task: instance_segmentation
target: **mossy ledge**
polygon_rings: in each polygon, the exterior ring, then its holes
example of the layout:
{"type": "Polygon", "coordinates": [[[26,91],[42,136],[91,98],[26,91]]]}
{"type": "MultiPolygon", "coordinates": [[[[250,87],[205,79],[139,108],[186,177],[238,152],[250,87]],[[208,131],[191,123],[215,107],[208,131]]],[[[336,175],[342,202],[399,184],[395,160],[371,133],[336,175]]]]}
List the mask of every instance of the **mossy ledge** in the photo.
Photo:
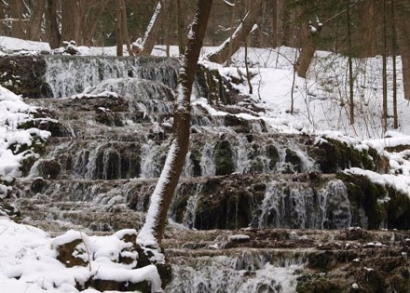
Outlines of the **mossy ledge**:
{"type": "Polygon", "coordinates": [[[340,172],[337,176],[344,181],[348,191],[349,200],[351,204],[352,212],[352,223],[363,228],[372,229],[386,228],[391,229],[408,229],[410,222],[410,199],[407,194],[390,186],[384,186],[371,181],[367,176],[361,175],[355,175],[345,172],[340,172]]]}
{"type": "Polygon", "coordinates": [[[359,150],[344,142],[330,138],[326,138],[316,145],[318,146],[310,151],[310,155],[315,158],[319,165],[322,172],[328,174],[335,173],[346,168],[357,167],[381,173],[386,173],[388,168],[388,159],[378,153],[375,149],[370,147],[366,151],[366,149],[359,150]]]}

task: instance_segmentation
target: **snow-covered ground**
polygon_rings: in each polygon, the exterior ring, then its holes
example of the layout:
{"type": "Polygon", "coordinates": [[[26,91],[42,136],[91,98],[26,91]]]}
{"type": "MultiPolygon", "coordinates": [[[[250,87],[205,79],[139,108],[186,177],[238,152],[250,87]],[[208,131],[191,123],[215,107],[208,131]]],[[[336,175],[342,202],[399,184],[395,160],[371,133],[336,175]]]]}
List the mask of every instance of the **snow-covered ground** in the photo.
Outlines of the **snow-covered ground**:
{"type": "MultiPolygon", "coordinates": [[[[384,152],[385,146],[410,145],[410,106],[403,96],[401,77],[399,75],[398,89],[399,128],[393,130],[389,120],[389,131],[383,132],[381,125],[382,102],[381,57],[376,57],[363,60],[355,60],[354,66],[355,82],[355,125],[349,125],[348,106],[347,59],[339,55],[327,52],[318,52],[309,72],[307,79],[298,78],[292,71],[297,52],[291,48],[281,47],[274,49],[259,49],[249,48],[248,59],[252,75],[253,99],[258,106],[266,110],[258,114],[269,123],[275,132],[316,134],[319,136],[336,138],[349,143],[358,148],[374,147],[380,152],[384,152]]],[[[52,245],[57,240],[46,233],[30,226],[17,224],[3,217],[0,221],[0,292],[45,293],[79,292],[74,287],[74,273],[86,276],[92,273],[98,273],[98,268],[90,272],[88,268],[68,271],[55,258],[56,252],[52,245]]],[[[4,181],[19,175],[18,170],[24,157],[33,154],[29,153],[14,155],[7,148],[15,142],[30,144],[34,129],[24,130],[17,129],[16,125],[28,118],[35,109],[25,104],[22,98],[0,87],[0,175],[4,181]]],[[[357,174],[365,174],[379,183],[392,185],[410,195],[410,162],[406,159],[408,152],[401,153],[385,153],[390,158],[391,173],[382,175],[369,171],[356,168],[347,171],[357,174]]],[[[236,85],[243,93],[248,93],[249,88],[245,79],[244,58],[244,49],[233,55],[231,67],[225,67],[209,63],[203,57],[214,48],[204,48],[201,61],[208,66],[217,67],[224,76],[243,79],[242,83],[236,85]]],[[[40,51],[49,51],[49,44],[0,37],[0,55],[25,50],[25,54],[35,54],[40,51]]],[[[78,47],[82,55],[115,55],[115,48],[94,48],[78,47]]],[[[105,247],[114,247],[110,253],[118,254],[121,248],[112,238],[88,238],[91,243],[101,243],[105,247]]],[[[100,251],[100,246],[96,245],[94,253],[101,253],[101,262],[109,272],[118,265],[109,261],[105,251],[100,251]]],[[[154,55],[165,55],[165,47],[156,47],[154,55]]],[[[389,110],[392,114],[392,90],[389,89],[389,110]]],[[[6,186],[0,183],[0,198],[5,194],[6,186]]],[[[48,132],[37,132],[39,137],[47,140],[48,132]]],[[[177,48],[171,46],[171,56],[178,56],[177,48]]],[[[400,73],[401,67],[400,58],[397,58],[397,67],[400,73]]],[[[204,103],[203,99],[197,99],[195,103],[204,103]]],[[[93,293],[98,291],[88,290],[82,292],[93,293]]],[[[149,272],[149,277],[156,278],[149,272]]],[[[103,267],[99,273],[104,273],[103,267]]]]}

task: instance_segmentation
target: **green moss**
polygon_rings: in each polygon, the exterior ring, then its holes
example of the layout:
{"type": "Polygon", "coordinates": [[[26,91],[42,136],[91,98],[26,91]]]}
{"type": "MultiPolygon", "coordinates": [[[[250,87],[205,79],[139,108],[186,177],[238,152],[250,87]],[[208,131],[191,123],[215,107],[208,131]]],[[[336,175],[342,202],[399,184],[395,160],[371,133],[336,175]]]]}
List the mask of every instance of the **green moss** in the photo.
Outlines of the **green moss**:
{"type": "Polygon", "coordinates": [[[196,81],[198,85],[197,89],[200,91],[200,96],[206,97],[211,105],[216,104],[223,103],[227,103],[225,92],[221,75],[220,75],[218,70],[208,68],[202,65],[198,65],[196,73],[196,81]]]}
{"type": "Polygon", "coordinates": [[[387,213],[387,220],[388,228],[391,229],[395,228],[400,229],[409,229],[410,225],[410,200],[408,195],[396,190],[392,187],[388,187],[388,192],[390,200],[387,203],[386,211],[387,213]]]}
{"type": "Polygon", "coordinates": [[[360,167],[366,169],[375,171],[380,170],[385,170],[385,159],[377,153],[376,149],[370,148],[367,150],[359,150],[348,144],[334,139],[326,138],[326,141],[321,143],[315,148],[310,151],[310,155],[317,160],[323,173],[335,173],[341,170],[352,167],[360,167]]]}
{"type": "Polygon", "coordinates": [[[41,89],[44,83],[43,79],[46,69],[46,62],[42,56],[25,56],[18,55],[14,56],[4,56],[0,58],[0,68],[2,68],[2,73],[0,77],[0,84],[18,94],[20,94],[26,97],[41,97],[42,93],[41,89]]]}
{"type": "Polygon", "coordinates": [[[327,277],[319,275],[315,275],[313,276],[304,276],[298,279],[298,282],[296,290],[299,293],[340,293],[342,292],[342,288],[337,284],[329,280],[327,277]]]}
{"type": "Polygon", "coordinates": [[[271,144],[269,144],[266,146],[265,153],[266,155],[270,161],[269,162],[269,167],[271,170],[274,169],[276,165],[279,160],[279,152],[275,145],[271,144]]]}
{"type": "Polygon", "coordinates": [[[200,165],[201,159],[201,153],[199,149],[191,147],[190,158],[191,161],[193,165],[193,175],[194,177],[201,176],[202,174],[202,169],[200,165]]]}
{"type": "Polygon", "coordinates": [[[251,161],[250,166],[250,170],[248,170],[252,173],[262,173],[263,171],[263,163],[262,161],[259,157],[251,161]]]}
{"type": "Polygon", "coordinates": [[[373,183],[368,177],[360,175],[353,175],[345,173],[339,173],[338,177],[342,179],[346,184],[347,190],[348,188],[349,199],[352,205],[353,212],[357,215],[355,219],[356,224],[362,226],[359,220],[359,209],[363,209],[368,220],[368,229],[379,229],[382,222],[385,218],[385,213],[383,207],[378,203],[378,199],[382,199],[387,193],[386,189],[383,186],[373,183]]]}
{"type": "MultiPolygon", "coordinates": [[[[195,224],[195,228],[204,230],[211,229],[236,229],[244,227],[248,227],[252,220],[252,214],[256,204],[253,192],[247,190],[247,186],[252,191],[252,182],[244,177],[244,180],[232,180],[228,177],[213,177],[208,179],[203,185],[197,201],[195,224]]],[[[259,190],[259,194],[263,197],[263,192],[259,190]]],[[[262,185],[257,188],[264,188],[262,185]]]]}
{"type": "Polygon", "coordinates": [[[361,175],[355,175],[341,172],[343,173],[338,173],[338,178],[345,182],[348,191],[352,214],[352,221],[354,225],[365,226],[360,221],[360,210],[363,209],[368,220],[368,227],[363,227],[370,229],[378,229],[383,222],[386,223],[389,229],[397,228],[398,229],[410,229],[410,199],[408,195],[390,186],[385,186],[372,182],[368,177],[361,175]]]}
{"type": "Polygon", "coordinates": [[[27,176],[29,173],[32,167],[37,160],[37,158],[33,155],[29,155],[31,156],[26,156],[26,158],[22,161],[21,165],[20,170],[21,171],[23,176],[27,176]]]}
{"type": "Polygon", "coordinates": [[[172,213],[175,217],[175,221],[179,223],[183,222],[184,214],[185,213],[187,204],[189,199],[196,187],[191,183],[186,182],[182,182],[177,189],[176,194],[174,197],[173,202],[171,206],[172,213]]]}
{"type": "Polygon", "coordinates": [[[215,148],[215,159],[216,171],[216,175],[225,175],[232,174],[234,171],[233,153],[229,142],[225,140],[218,142],[215,148]]]}
{"type": "Polygon", "coordinates": [[[285,162],[290,163],[292,166],[292,170],[288,170],[291,171],[288,173],[298,172],[299,174],[302,170],[302,163],[300,158],[295,151],[288,148],[286,150],[285,162]]]}

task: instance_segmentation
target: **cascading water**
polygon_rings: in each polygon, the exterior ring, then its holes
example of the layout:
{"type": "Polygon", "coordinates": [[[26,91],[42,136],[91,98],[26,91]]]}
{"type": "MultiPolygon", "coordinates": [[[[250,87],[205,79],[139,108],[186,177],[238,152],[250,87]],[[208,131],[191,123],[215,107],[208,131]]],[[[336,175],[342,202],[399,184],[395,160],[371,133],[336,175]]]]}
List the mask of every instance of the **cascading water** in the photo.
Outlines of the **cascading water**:
{"type": "Polygon", "coordinates": [[[260,206],[260,214],[258,222],[258,228],[275,227],[281,227],[301,229],[342,229],[350,226],[351,216],[347,190],[343,182],[339,180],[332,180],[323,187],[316,191],[311,187],[304,184],[297,184],[289,185],[283,182],[274,181],[269,183],[263,200],[260,206]]]}
{"type": "Polygon", "coordinates": [[[319,190],[318,195],[318,202],[322,218],[321,225],[317,228],[324,229],[339,229],[349,227],[351,226],[351,219],[352,219],[350,203],[348,196],[347,189],[344,183],[340,180],[335,180],[328,182],[326,186],[319,190]]]}
{"type": "MultiPolygon", "coordinates": [[[[53,207],[53,214],[48,209],[45,218],[55,218],[75,221],[73,214],[77,214],[75,219],[88,229],[101,230],[115,229],[115,220],[128,218],[122,214],[131,209],[132,214],[145,212],[167,153],[172,126],[172,107],[178,64],[175,60],[101,57],[51,57],[46,57],[47,69],[44,81],[51,86],[54,97],[66,104],[59,105],[54,101],[56,115],[67,131],[54,138],[43,157],[32,167],[30,179],[37,182],[22,182],[21,193],[53,207]],[[94,98],[105,91],[115,91],[122,98],[94,98]],[[62,169],[55,173],[41,169],[50,161],[62,169]],[[64,99],[84,91],[93,96],[80,99],[64,99]],[[101,119],[98,115],[105,111],[118,120],[101,119]],[[64,216],[58,215],[58,204],[66,210],[64,216]],[[88,215],[80,210],[85,207],[96,214],[88,215]],[[101,219],[109,221],[109,225],[101,224],[101,219]]],[[[190,145],[183,172],[171,206],[171,218],[184,229],[235,229],[250,228],[262,231],[267,228],[318,229],[342,229],[350,226],[353,212],[345,184],[332,175],[324,176],[314,158],[324,152],[308,136],[273,134],[264,122],[258,119],[246,120],[235,114],[239,105],[231,112],[214,114],[208,105],[201,104],[206,97],[194,96],[194,100],[190,145]]],[[[202,246],[188,257],[172,256],[175,251],[189,245],[188,241],[169,250],[175,277],[165,292],[224,292],[295,293],[298,271],[306,262],[306,258],[287,254],[273,257],[278,251],[273,248],[269,257],[257,250],[240,247],[224,250],[226,242],[202,246]]],[[[204,93],[197,83],[195,93],[204,93]]],[[[219,109],[229,111],[218,104],[219,109]]]]}
{"type": "Polygon", "coordinates": [[[189,197],[183,218],[182,224],[189,228],[191,228],[195,227],[196,213],[197,206],[198,200],[201,195],[202,187],[202,185],[199,185],[195,188],[198,189],[194,191],[193,196],[189,197]]]}
{"type": "Polygon", "coordinates": [[[173,89],[176,87],[178,64],[177,60],[160,58],[152,58],[144,59],[129,57],[117,58],[119,57],[94,57],[89,57],[53,56],[51,57],[46,57],[47,68],[44,80],[51,88],[54,97],[69,97],[73,95],[81,93],[87,89],[97,85],[104,80],[115,78],[127,78],[132,77],[150,80],[163,84],[173,89]]]}
{"type": "Polygon", "coordinates": [[[162,167],[160,158],[164,161],[167,151],[166,147],[151,140],[148,140],[147,143],[144,143],[141,148],[141,173],[140,178],[158,178],[162,167]]]}
{"type": "Polygon", "coordinates": [[[246,293],[250,292],[271,293],[292,293],[296,292],[296,287],[298,274],[297,272],[302,266],[306,260],[296,256],[286,257],[287,261],[283,262],[279,262],[280,257],[276,256],[274,251],[271,255],[256,250],[240,253],[237,255],[223,255],[211,257],[207,256],[197,256],[193,258],[176,261],[179,264],[173,266],[174,277],[171,283],[166,288],[167,293],[181,292],[188,293],[211,293],[215,292],[222,293],[246,293]]]}

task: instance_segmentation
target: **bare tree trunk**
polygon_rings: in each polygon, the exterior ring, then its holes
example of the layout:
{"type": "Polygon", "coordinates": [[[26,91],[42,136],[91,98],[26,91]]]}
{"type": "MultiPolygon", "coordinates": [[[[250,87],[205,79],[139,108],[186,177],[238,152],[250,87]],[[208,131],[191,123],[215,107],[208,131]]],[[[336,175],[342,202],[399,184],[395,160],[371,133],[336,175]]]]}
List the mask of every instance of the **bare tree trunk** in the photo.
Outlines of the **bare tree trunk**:
{"type": "Polygon", "coordinates": [[[272,45],[275,49],[278,45],[278,36],[279,32],[278,27],[278,0],[272,0],[272,45]]]}
{"type": "Polygon", "coordinates": [[[141,43],[140,43],[137,51],[134,50],[134,52],[140,55],[150,55],[158,38],[159,32],[163,24],[165,18],[170,6],[172,0],[160,0],[157,5],[155,11],[147,28],[141,43]]]}
{"type": "Polygon", "coordinates": [[[57,0],[47,0],[46,14],[47,26],[47,34],[51,50],[59,47],[61,43],[61,37],[58,26],[57,15],[57,0]]]}
{"type": "Polygon", "coordinates": [[[362,58],[371,57],[375,55],[375,51],[376,51],[375,47],[376,43],[375,36],[376,38],[376,30],[377,24],[375,20],[375,1],[362,1],[360,9],[360,13],[362,21],[358,23],[359,27],[360,35],[364,37],[357,43],[358,48],[357,53],[357,57],[362,58]]]}
{"type": "Polygon", "coordinates": [[[393,124],[394,129],[398,129],[399,126],[398,121],[397,97],[397,74],[396,61],[396,57],[397,51],[396,53],[397,43],[397,38],[395,26],[395,6],[394,1],[395,0],[391,1],[391,12],[390,23],[392,34],[392,48],[393,78],[393,112],[394,126],[393,124]]]}
{"type": "Polygon", "coordinates": [[[177,7],[178,27],[178,39],[179,53],[180,55],[184,54],[185,50],[184,30],[185,25],[181,5],[181,1],[183,0],[177,0],[177,7]]]}
{"type": "Polygon", "coordinates": [[[123,16],[122,9],[122,0],[117,0],[117,10],[116,14],[117,18],[116,23],[116,38],[117,52],[117,56],[123,56],[123,41],[122,36],[123,38],[122,25],[122,14],[123,16]]]}
{"type": "Polygon", "coordinates": [[[349,108],[350,124],[353,125],[355,121],[354,116],[354,94],[353,90],[354,84],[353,74],[352,53],[353,55],[352,48],[352,38],[351,17],[350,4],[348,0],[347,3],[347,18],[348,50],[348,60],[349,82],[349,108]]]}
{"type": "Polygon", "coordinates": [[[382,63],[382,73],[383,95],[383,111],[382,115],[383,121],[383,131],[386,132],[387,130],[388,122],[387,124],[388,115],[387,94],[387,53],[388,55],[387,48],[387,20],[386,9],[387,5],[386,4],[386,0],[383,0],[382,7],[383,7],[382,11],[383,15],[383,25],[382,40],[383,44],[382,63]]]}
{"type": "Polygon", "coordinates": [[[39,41],[41,40],[41,24],[42,22],[45,9],[46,0],[39,0],[35,2],[33,2],[33,4],[32,13],[30,21],[29,32],[29,36],[30,40],[39,41]]]}
{"type": "Polygon", "coordinates": [[[395,20],[396,27],[399,44],[399,51],[401,56],[402,64],[402,75],[404,91],[404,95],[405,99],[410,100],[410,25],[408,21],[408,14],[410,10],[409,7],[409,2],[397,2],[398,7],[396,15],[397,17],[395,20]]]}
{"type": "Polygon", "coordinates": [[[24,9],[22,0],[14,0],[12,5],[10,5],[11,9],[11,13],[13,20],[11,30],[11,36],[17,38],[23,39],[25,38],[25,34],[23,17],[23,13],[24,9]]]}
{"type": "Polygon", "coordinates": [[[62,0],[62,15],[61,22],[62,28],[61,33],[62,41],[75,41],[79,46],[81,43],[81,19],[82,19],[80,11],[80,5],[79,0],[62,0]]]}
{"type": "Polygon", "coordinates": [[[125,41],[127,49],[128,52],[130,56],[134,55],[131,48],[129,36],[128,31],[127,17],[125,1],[123,0],[121,0],[121,10],[122,16],[121,14],[122,28],[122,37],[123,41],[125,41]]]}
{"type": "Polygon", "coordinates": [[[281,11],[280,18],[282,25],[282,32],[281,45],[288,46],[292,45],[291,44],[292,29],[291,24],[291,13],[286,4],[286,0],[281,0],[281,11]]]}
{"type": "MultiPolygon", "coordinates": [[[[236,0],[233,0],[233,9],[231,17],[230,28],[231,31],[229,39],[229,47],[228,56],[229,56],[226,61],[226,66],[229,67],[230,65],[231,58],[232,54],[232,39],[234,30],[233,30],[235,18],[236,16],[237,5],[236,0]]],[[[245,38],[245,43],[246,41],[246,36],[245,38]]]]}
{"type": "Polygon", "coordinates": [[[209,17],[212,4],[212,0],[198,0],[198,8],[188,38],[187,49],[182,57],[174,107],[174,119],[173,138],[164,167],[151,199],[149,208],[145,222],[138,236],[138,240],[139,244],[145,247],[152,247],[157,248],[161,243],[167,218],[168,209],[170,204],[183,167],[186,155],[188,151],[190,126],[190,110],[191,112],[190,98],[198,60],[209,17]]]}
{"type": "Polygon", "coordinates": [[[303,21],[301,25],[301,37],[302,41],[301,48],[301,52],[294,66],[294,69],[299,77],[306,78],[307,72],[312,61],[315,53],[317,49],[317,45],[314,39],[319,33],[320,28],[317,25],[317,31],[313,33],[307,21],[303,21]]]}
{"type": "Polygon", "coordinates": [[[246,73],[247,80],[249,88],[249,94],[253,94],[253,88],[251,82],[251,77],[249,69],[248,60],[248,48],[246,39],[245,37],[245,42],[244,46],[245,52],[244,57],[246,73]]]}
{"type": "Polygon", "coordinates": [[[108,2],[107,0],[102,0],[104,1],[98,1],[98,5],[97,7],[97,3],[95,3],[87,8],[91,9],[89,10],[84,13],[83,28],[83,43],[86,45],[91,46],[92,44],[92,37],[94,34],[96,30],[98,22],[105,10],[108,2]],[[98,12],[96,13],[93,12],[97,10],[98,12]]]}
{"type": "Polygon", "coordinates": [[[249,34],[252,30],[258,19],[261,7],[262,0],[255,0],[251,2],[248,12],[238,27],[233,34],[232,37],[227,40],[215,51],[211,53],[207,56],[210,61],[222,64],[228,60],[239,48],[243,43],[245,39],[249,34]]]}

